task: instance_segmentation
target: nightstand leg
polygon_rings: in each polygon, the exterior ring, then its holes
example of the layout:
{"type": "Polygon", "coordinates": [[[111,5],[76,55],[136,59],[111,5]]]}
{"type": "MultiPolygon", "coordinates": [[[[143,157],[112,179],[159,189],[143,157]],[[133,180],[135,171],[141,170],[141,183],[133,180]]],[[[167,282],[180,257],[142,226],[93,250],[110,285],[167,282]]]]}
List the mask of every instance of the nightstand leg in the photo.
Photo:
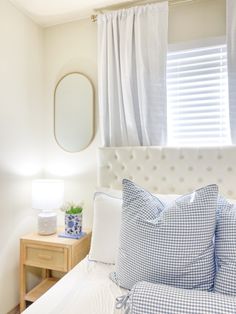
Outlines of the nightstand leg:
{"type": "Polygon", "coordinates": [[[42,279],[45,279],[50,277],[51,271],[48,269],[42,269],[42,279]]]}
{"type": "Polygon", "coordinates": [[[26,275],[25,264],[24,266],[21,260],[20,269],[20,313],[24,311],[26,307],[25,295],[26,291],[26,275]]]}

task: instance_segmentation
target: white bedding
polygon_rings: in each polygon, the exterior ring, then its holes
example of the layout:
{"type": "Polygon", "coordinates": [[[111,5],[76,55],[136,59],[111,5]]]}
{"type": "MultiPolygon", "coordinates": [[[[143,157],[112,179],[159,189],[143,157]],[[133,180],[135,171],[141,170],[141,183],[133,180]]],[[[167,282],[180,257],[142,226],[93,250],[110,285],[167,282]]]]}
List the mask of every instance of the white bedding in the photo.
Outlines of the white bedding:
{"type": "Polygon", "coordinates": [[[45,294],[23,312],[23,314],[111,314],[116,313],[115,306],[114,307],[116,297],[126,293],[126,291],[115,285],[108,277],[110,272],[114,270],[114,265],[103,264],[103,263],[89,261],[87,257],[86,257],[45,294]]]}

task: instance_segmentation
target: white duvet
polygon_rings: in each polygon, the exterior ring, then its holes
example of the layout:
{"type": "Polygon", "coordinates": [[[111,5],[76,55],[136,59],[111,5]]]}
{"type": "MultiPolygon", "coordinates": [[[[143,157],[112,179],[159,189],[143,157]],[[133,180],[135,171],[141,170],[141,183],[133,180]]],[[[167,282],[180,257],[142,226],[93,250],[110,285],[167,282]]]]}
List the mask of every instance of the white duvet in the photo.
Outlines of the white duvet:
{"type": "Polygon", "coordinates": [[[103,263],[89,261],[87,257],[77,265],[46,293],[34,303],[25,310],[22,314],[111,314],[116,313],[115,306],[114,307],[116,297],[126,293],[126,291],[115,285],[109,278],[109,273],[114,270],[114,265],[103,264],[103,263]]]}

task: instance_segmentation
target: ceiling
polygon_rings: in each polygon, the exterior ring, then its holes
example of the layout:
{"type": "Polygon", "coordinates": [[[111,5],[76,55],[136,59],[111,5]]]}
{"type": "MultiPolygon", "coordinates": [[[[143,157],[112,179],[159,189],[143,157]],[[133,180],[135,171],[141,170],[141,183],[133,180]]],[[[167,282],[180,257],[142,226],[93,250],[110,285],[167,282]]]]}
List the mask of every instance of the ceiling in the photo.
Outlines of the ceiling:
{"type": "MultiPolygon", "coordinates": [[[[46,27],[88,17],[94,13],[93,9],[112,5],[118,3],[127,2],[127,0],[9,0],[12,4],[33,20],[38,24],[44,27],[46,27]]],[[[133,0],[129,1],[133,3],[133,0]]]]}

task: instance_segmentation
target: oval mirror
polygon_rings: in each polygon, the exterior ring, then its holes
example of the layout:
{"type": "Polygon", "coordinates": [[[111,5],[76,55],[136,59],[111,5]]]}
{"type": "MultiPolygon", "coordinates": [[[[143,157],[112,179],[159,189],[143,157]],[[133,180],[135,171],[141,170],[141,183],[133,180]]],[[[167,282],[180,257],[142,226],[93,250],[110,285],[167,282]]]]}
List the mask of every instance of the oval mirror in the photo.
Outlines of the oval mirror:
{"type": "Polygon", "coordinates": [[[54,100],[54,127],[55,139],[60,147],[69,152],[77,152],[86,148],[92,140],[94,124],[93,119],[93,87],[91,81],[84,75],[80,73],[70,73],[63,77],[58,83],[55,89],[54,100]]]}

